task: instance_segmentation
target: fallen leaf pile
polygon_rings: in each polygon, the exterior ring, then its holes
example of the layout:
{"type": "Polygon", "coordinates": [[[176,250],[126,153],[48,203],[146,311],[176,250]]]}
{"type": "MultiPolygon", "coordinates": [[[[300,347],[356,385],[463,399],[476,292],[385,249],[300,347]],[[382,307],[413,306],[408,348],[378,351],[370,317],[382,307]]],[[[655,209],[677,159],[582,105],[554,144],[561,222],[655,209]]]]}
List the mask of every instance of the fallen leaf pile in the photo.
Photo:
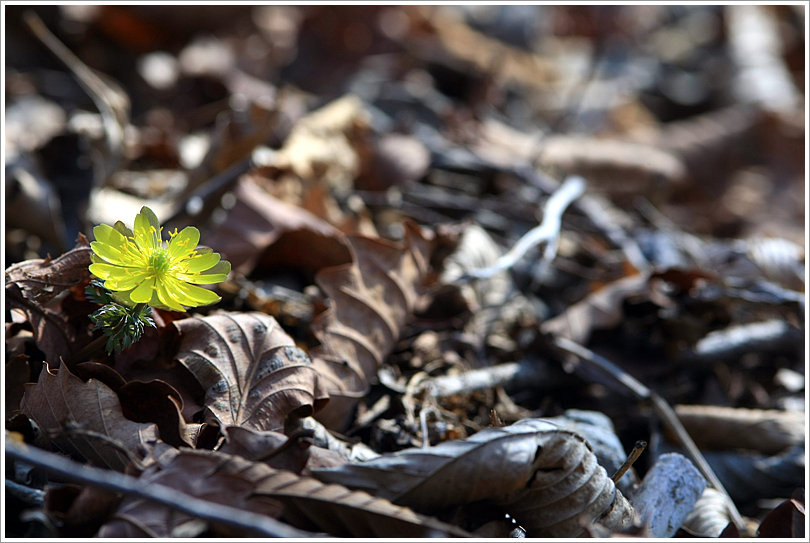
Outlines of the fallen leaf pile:
{"type": "Polygon", "coordinates": [[[5,158],[5,538],[454,537],[805,537],[805,365],[805,9],[801,6],[516,6],[71,5],[6,7],[5,158]],[[116,353],[90,349],[101,335],[89,316],[100,307],[87,294],[92,254],[88,238],[95,225],[131,221],[146,204],[168,232],[195,225],[201,241],[233,265],[227,280],[210,286],[222,301],[184,313],[151,308],[154,323],[132,347],[116,353]],[[629,450],[647,448],[622,477],[629,450]]]}
{"type": "Polygon", "coordinates": [[[541,537],[570,537],[579,535],[584,528],[597,521],[613,531],[632,524],[632,508],[606,475],[584,438],[571,432],[559,430],[551,423],[534,419],[525,419],[506,428],[484,430],[464,441],[449,441],[428,449],[410,449],[361,463],[315,470],[313,475],[322,480],[364,490],[418,510],[430,510],[484,501],[507,513],[531,533],[541,537]]]}

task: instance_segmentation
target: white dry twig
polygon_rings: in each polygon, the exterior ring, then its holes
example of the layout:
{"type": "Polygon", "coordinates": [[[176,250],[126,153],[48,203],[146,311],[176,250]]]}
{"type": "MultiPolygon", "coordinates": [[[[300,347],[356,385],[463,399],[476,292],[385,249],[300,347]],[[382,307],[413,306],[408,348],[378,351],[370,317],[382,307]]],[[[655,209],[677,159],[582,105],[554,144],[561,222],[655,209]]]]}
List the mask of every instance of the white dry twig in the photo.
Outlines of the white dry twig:
{"type": "Polygon", "coordinates": [[[586,184],[584,178],[577,176],[569,176],[566,180],[551,196],[546,203],[542,223],[529,231],[515,244],[511,250],[497,260],[495,264],[487,267],[469,271],[465,275],[465,279],[486,279],[503,270],[511,268],[532,248],[543,242],[548,242],[540,264],[543,268],[549,264],[556,254],[559,241],[562,215],[569,205],[584,193],[586,184]]]}

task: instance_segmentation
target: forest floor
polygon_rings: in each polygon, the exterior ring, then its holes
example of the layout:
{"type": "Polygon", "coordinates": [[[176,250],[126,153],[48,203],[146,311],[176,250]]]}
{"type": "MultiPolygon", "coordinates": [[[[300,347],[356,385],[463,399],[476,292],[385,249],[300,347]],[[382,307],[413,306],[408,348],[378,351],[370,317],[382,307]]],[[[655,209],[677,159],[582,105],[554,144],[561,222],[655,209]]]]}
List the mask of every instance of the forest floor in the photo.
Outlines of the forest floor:
{"type": "Polygon", "coordinates": [[[805,6],[449,6],[115,5],[5,6],[5,16],[5,518],[4,537],[676,537],[804,537],[806,472],[806,71],[805,6]],[[127,232],[145,206],[155,214],[164,238],[191,225],[231,269],[227,279],[207,286],[220,301],[176,312],[152,300],[136,309],[108,298],[88,267],[118,254],[103,251],[103,223],[127,232]],[[90,318],[102,307],[152,319],[131,347],[105,350],[102,328],[90,318]],[[623,477],[619,471],[630,455],[639,457],[623,477]]]}

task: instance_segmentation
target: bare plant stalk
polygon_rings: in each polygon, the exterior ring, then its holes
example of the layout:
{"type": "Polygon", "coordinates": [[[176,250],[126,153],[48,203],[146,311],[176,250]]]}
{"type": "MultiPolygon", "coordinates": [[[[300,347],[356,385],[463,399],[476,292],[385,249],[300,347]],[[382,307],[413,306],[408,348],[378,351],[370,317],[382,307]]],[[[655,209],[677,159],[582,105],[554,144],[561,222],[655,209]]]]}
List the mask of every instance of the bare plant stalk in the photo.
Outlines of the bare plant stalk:
{"type": "Polygon", "coordinates": [[[637,440],[627,459],[612,477],[614,484],[618,482],[623,476],[632,466],[647,446],[647,442],[642,440],[637,440]]]}

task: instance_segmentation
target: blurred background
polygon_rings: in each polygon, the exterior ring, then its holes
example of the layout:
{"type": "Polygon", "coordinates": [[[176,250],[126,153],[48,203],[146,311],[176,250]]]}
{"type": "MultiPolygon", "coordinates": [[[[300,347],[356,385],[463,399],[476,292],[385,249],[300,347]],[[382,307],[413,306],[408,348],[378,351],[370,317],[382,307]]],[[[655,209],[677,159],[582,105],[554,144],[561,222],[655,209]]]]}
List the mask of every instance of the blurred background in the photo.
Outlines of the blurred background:
{"type": "MultiPolygon", "coordinates": [[[[348,137],[355,169],[329,164],[308,177],[321,177],[340,214],[352,213],[347,195],[350,190],[378,191],[413,182],[448,183],[447,149],[465,149],[491,165],[526,164],[558,177],[568,172],[585,174],[592,188],[631,208],[634,197],[643,196],[669,219],[695,233],[727,237],[771,234],[804,245],[805,6],[214,6],[120,5],[6,6],[5,127],[6,263],[65,251],[94,224],[129,218],[146,202],[163,218],[213,229],[234,197],[227,195],[237,177],[262,162],[276,170],[263,172],[285,199],[299,205],[312,194],[310,179],[291,180],[276,154],[303,116],[347,94],[360,100],[364,116],[362,131],[348,137]],[[85,84],[25,21],[24,12],[33,11],[76,58],[74,72],[85,65],[100,84],[85,84]],[[199,188],[220,174],[219,185],[199,188]]],[[[477,180],[461,180],[462,192],[472,197],[509,189],[479,165],[463,165],[477,180]]],[[[420,222],[463,218],[464,212],[433,209],[434,214],[409,213],[420,222]]],[[[390,231],[383,216],[372,215],[378,231],[390,231]]]]}

